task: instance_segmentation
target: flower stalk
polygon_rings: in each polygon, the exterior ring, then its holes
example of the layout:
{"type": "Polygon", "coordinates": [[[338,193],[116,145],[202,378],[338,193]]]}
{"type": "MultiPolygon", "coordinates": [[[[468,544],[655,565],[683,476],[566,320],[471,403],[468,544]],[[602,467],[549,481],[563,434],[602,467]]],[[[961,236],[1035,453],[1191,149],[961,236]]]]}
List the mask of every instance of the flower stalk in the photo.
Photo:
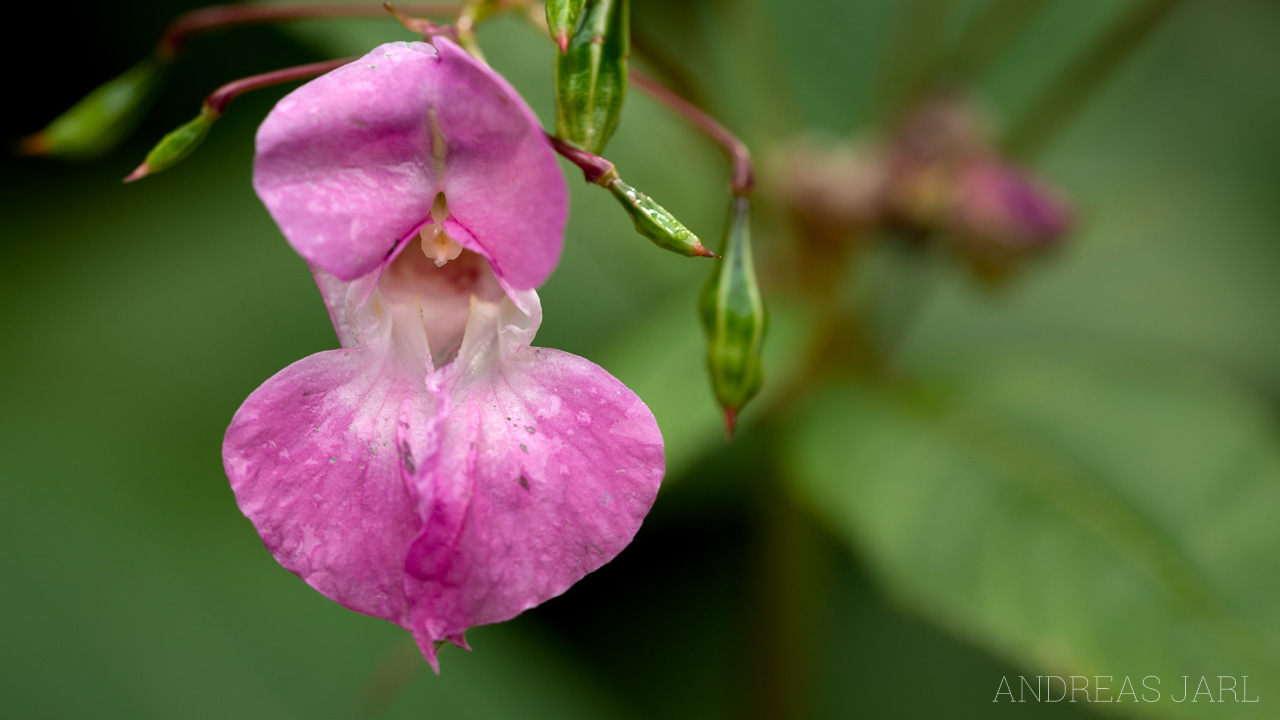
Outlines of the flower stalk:
{"type": "Polygon", "coordinates": [[[547,135],[555,150],[582,170],[586,181],[609,190],[631,218],[638,233],[649,239],[660,248],[688,257],[719,258],[704,246],[696,235],[685,227],[677,218],[647,195],[622,181],[613,163],[602,157],[578,148],[555,136],[547,135]]]}
{"type": "Polygon", "coordinates": [[[293,81],[312,78],[327,73],[350,62],[355,58],[342,58],[297,66],[256,75],[236,80],[219,87],[207,96],[197,117],[168,134],[150,151],[144,161],[123,180],[128,184],[171,167],[190,155],[206,137],[214,122],[222,116],[233,99],[247,92],[293,81]]]}
{"type": "Polygon", "coordinates": [[[731,132],[708,114],[681,96],[645,74],[633,69],[630,73],[630,80],[634,85],[691,122],[725,149],[732,162],[730,189],[734,196],[748,196],[754,188],[754,171],[748,147],[731,132]]]}
{"type": "Polygon", "coordinates": [[[449,26],[441,26],[427,19],[419,18],[403,13],[390,2],[383,2],[382,7],[398,21],[405,29],[420,35],[426,38],[438,34],[452,32],[454,37],[458,37],[455,29],[449,26]]]}
{"type": "Polygon", "coordinates": [[[547,134],[548,139],[557,153],[564,157],[582,170],[585,180],[589,183],[599,185],[607,189],[619,176],[613,163],[602,157],[578,148],[551,134],[547,134]]]}

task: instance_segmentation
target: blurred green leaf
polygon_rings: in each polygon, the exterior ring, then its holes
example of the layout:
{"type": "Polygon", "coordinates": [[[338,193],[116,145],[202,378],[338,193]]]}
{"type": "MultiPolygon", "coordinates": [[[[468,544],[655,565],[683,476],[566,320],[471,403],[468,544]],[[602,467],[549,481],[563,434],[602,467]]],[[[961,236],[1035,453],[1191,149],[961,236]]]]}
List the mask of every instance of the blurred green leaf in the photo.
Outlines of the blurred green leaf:
{"type": "Polygon", "coordinates": [[[95,89],[39,132],[23,140],[23,151],[33,154],[86,159],[100,155],[116,147],[138,123],[151,103],[164,71],[153,59],[146,59],[95,89]]]}
{"type": "Polygon", "coordinates": [[[1274,428],[1260,407],[1232,388],[1197,377],[1124,362],[1076,362],[1005,358],[998,362],[952,367],[931,390],[846,387],[824,394],[787,437],[798,494],[859,551],[900,599],[974,641],[1028,664],[1043,673],[1101,675],[1161,678],[1164,701],[1139,708],[1146,713],[1171,717],[1256,717],[1256,705],[1172,703],[1170,696],[1181,696],[1182,676],[1248,675],[1250,696],[1275,696],[1280,622],[1274,559],[1280,551],[1280,526],[1273,517],[1280,500],[1280,452],[1274,428]]]}

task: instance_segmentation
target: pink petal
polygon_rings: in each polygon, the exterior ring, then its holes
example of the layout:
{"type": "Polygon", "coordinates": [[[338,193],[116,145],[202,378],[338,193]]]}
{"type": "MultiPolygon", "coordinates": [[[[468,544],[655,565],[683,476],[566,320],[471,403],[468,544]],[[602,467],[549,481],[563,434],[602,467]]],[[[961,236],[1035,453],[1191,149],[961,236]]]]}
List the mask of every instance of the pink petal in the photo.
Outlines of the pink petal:
{"type": "Polygon", "coordinates": [[[468,229],[498,276],[520,290],[543,283],[558,261],[567,210],[567,188],[536,117],[506,81],[445,38],[435,38],[436,47],[423,43],[390,43],[377,48],[363,58],[304,85],[279,102],[258,131],[254,183],[260,197],[294,248],[312,265],[347,282],[375,270],[394,248],[426,223],[435,194],[444,192],[453,218],[468,229]]]}
{"type": "Polygon", "coordinates": [[[655,499],[664,471],[662,439],[652,414],[639,398],[603,369],[579,357],[551,349],[526,348],[483,370],[455,370],[452,388],[453,409],[441,432],[439,457],[415,472],[423,529],[407,553],[405,589],[412,606],[410,622],[421,649],[433,663],[435,642],[459,639],[468,627],[506,620],[558,594],[617,555],[631,540],[655,499]]]}
{"type": "Polygon", "coordinates": [[[436,449],[422,447],[433,438],[424,432],[416,448],[402,448],[397,441],[398,420],[408,409],[423,415],[436,405],[420,378],[415,382],[405,373],[385,372],[383,355],[363,347],[318,353],[292,364],[259,387],[239,409],[226,434],[223,450],[225,467],[239,504],[277,560],[323,594],[353,610],[405,624],[409,609],[403,586],[403,560],[406,549],[422,529],[412,491],[402,475],[402,452],[430,454],[436,449]]]}

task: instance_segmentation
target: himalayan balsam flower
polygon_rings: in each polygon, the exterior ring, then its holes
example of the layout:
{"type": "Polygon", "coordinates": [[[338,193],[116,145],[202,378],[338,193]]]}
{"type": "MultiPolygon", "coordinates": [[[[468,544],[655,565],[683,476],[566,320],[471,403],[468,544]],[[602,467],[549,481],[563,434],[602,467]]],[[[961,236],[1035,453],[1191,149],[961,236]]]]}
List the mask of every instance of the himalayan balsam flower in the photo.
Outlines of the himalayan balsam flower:
{"type": "Polygon", "coordinates": [[[536,118],[505,81],[445,38],[434,45],[391,43],[293,92],[276,106],[258,132],[254,186],[288,240],[312,267],[343,348],[302,358],[267,381],[239,409],[225,437],[224,463],[238,502],[278,561],[321,593],[351,609],[390,620],[412,631],[426,658],[437,668],[436,647],[446,639],[463,648],[468,627],[506,620],[558,594],[614,557],[631,540],[654,500],[664,471],[661,434],[649,409],[605,370],[577,356],[529,346],[542,318],[535,287],[546,279],[558,260],[567,207],[566,186],[536,118]]]}

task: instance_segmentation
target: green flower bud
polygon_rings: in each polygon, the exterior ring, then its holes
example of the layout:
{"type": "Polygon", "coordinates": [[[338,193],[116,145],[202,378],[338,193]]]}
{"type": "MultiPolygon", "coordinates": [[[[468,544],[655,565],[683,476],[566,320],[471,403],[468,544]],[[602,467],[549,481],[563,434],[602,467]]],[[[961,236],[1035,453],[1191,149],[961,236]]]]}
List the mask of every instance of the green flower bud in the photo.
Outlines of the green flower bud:
{"type": "Polygon", "coordinates": [[[131,182],[172,167],[192,153],[206,137],[214,122],[221,116],[206,104],[202,108],[200,115],[169,133],[148,153],[143,163],[125,178],[125,182],[131,182]]]}
{"type": "Polygon", "coordinates": [[[750,243],[750,206],[747,197],[734,197],[726,232],[721,260],[717,261],[701,293],[699,309],[708,340],[707,362],[716,398],[724,410],[727,434],[732,437],[738,412],[760,389],[763,379],[761,350],[767,324],[767,316],[755,274],[750,243]]]}
{"type": "Polygon", "coordinates": [[[587,0],[548,0],[545,4],[546,19],[549,31],[559,47],[562,54],[567,52],[570,38],[573,34],[587,0]]]}
{"type": "Polygon", "coordinates": [[[657,246],[685,256],[718,257],[703,246],[699,239],[669,212],[655,202],[648,196],[618,179],[613,179],[607,186],[611,192],[631,217],[638,233],[648,238],[657,246]]]}
{"type": "Polygon", "coordinates": [[[627,87],[627,69],[629,53],[629,0],[593,0],[585,10],[581,25],[571,38],[566,51],[557,57],[556,76],[557,135],[569,144],[595,154],[601,154],[617,126],[627,87]]]}
{"type": "Polygon", "coordinates": [[[28,154],[80,158],[92,157],[110,151],[134,128],[149,105],[162,74],[161,69],[154,60],[147,59],[139,63],[120,75],[95,89],[39,132],[20,140],[19,151],[28,154]]]}

